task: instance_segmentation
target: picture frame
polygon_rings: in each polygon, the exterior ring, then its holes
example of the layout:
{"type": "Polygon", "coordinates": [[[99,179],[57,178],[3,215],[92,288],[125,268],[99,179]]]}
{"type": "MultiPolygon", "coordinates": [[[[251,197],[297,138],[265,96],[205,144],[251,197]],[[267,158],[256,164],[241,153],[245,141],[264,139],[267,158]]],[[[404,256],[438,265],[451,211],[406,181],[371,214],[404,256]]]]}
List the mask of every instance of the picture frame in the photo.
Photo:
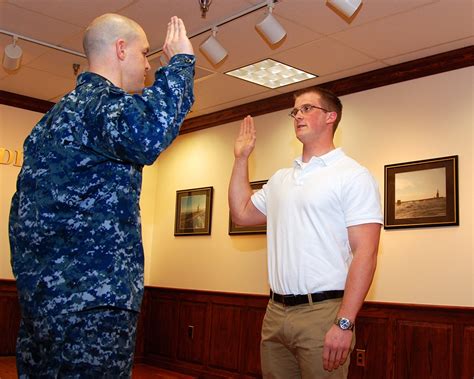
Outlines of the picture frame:
{"type": "Polygon", "coordinates": [[[211,235],[212,207],[213,187],[203,187],[194,189],[178,190],[176,192],[175,225],[174,232],[174,236],[203,235],[211,235]]]}
{"type": "Polygon", "coordinates": [[[384,213],[384,229],[418,227],[429,227],[459,225],[458,188],[458,155],[409,162],[386,165],[384,178],[385,190],[384,213]]]}
{"type": "MultiPolygon", "coordinates": [[[[266,223],[261,225],[243,226],[238,225],[233,222],[229,211],[229,225],[228,234],[231,235],[257,234],[266,234],[266,223]]],[[[265,183],[266,185],[267,180],[258,181],[250,182],[250,186],[254,192],[255,192],[262,188],[265,183]]]]}

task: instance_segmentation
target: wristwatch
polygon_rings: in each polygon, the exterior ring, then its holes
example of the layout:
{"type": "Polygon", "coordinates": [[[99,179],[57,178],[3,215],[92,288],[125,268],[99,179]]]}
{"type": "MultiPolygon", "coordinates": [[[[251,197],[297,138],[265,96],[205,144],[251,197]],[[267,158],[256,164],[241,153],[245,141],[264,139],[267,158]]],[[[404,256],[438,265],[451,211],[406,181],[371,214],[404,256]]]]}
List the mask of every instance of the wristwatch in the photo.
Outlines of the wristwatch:
{"type": "Polygon", "coordinates": [[[354,328],[354,323],[352,322],[348,319],[343,317],[340,317],[335,319],[334,324],[338,326],[343,330],[353,330],[354,328]]]}

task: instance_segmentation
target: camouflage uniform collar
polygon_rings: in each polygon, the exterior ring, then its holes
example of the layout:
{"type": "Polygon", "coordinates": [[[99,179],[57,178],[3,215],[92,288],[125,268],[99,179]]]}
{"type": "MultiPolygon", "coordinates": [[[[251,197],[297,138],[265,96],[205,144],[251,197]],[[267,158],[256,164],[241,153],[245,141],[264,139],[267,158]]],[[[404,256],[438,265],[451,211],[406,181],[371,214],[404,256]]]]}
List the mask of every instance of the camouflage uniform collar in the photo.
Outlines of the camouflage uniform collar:
{"type": "Polygon", "coordinates": [[[77,86],[79,86],[85,84],[91,84],[96,85],[103,84],[104,82],[109,86],[117,88],[111,81],[104,77],[96,73],[90,72],[84,72],[79,75],[77,79],[77,86]]]}

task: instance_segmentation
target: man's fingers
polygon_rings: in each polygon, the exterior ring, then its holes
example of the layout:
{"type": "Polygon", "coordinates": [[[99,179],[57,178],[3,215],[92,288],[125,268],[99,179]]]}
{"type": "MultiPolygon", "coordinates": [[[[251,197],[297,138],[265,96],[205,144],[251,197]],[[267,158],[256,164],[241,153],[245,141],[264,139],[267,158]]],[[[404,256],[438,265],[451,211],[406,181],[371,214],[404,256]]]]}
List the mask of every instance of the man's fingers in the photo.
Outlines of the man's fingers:
{"type": "Polygon", "coordinates": [[[328,370],[329,365],[330,349],[325,346],[324,345],[323,352],[323,366],[325,370],[328,370]]]}
{"type": "Polygon", "coordinates": [[[328,370],[331,371],[336,368],[338,367],[337,362],[336,364],[337,354],[337,350],[332,350],[330,353],[329,357],[328,366],[328,370]]]}
{"type": "Polygon", "coordinates": [[[327,351],[325,350],[324,349],[323,356],[323,366],[325,370],[330,371],[337,369],[338,367],[343,365],[344,364],[346,360],[348,355],[348,351],[344,350],[334,349],[329,349],[328,347],[327,351]]]}
{"type": "Polygon", "coordinates": [[[186,30],[183,21],[179,18],[175,16],[174,16],[170,19],[169,26],[169,33],[170,41],[177,42],[182,38],[186,38],[186,30]]]}
{"type": "Polygon", "coordinates": [[[234,153],[236,157],[247,156],[251,153],[255,145],[256,137],[255,129],[253,124],[253,120],[251,116],[247,116],[241,121],[240,127],[239,134],[235,142],[234,149],[234,153]]]}
{"type": "Polygon", "coordinates": [[[343,359],[343,351],[341,350],[337,350],[334,355],[333,369],[337,369],[340,365],[342,365],[345,359],[343,359]]]}
{"type": "Polygon", "coordinates": [[[325,370],[330,371],[337,369],[345,363],[348,356],[350,352],[350,348],[352,337],[352,333],[345,331],[339,330],[339,328],[333,325],[327,333],[325,338],[322,357],[323,359],[323,366],[325,370]]]}
{"type": "Polygon", "coordinates": [[[186,34],[186,29],[183,22],[179,17],[173,16],[170,20],[168,24],[168,28],[167,33],[163,47],[163,50],[169,59],[176,54],[194,54],[194,50],[190,41],[186,34]]]}
{"type": "Polygon", "coordinates": [[[176,37],[176,23],[175,16],[173,16],[168,24],[168,42],[171,43],[176,37]]]}
{"type": "Polygon", "coordinates": [[[252,118],[249,116],[248,116],[244,118],[244,121],[245,133],[250,133],[252,126],[252,118]]]}
{"type": "Polygon", "coordinates": [[[171,21],[169,21],[167,27],[167,32],[165,37],[164,48],[168,46],[170,44],[172,31],[171,30],[172,26],[171,25],[171,21]]]}
{"type": "Polygon", "coordinates": [[[342,351],[339,361],[339,365],[343,365],[345,362],[349,354],[349,351],[351,350],[345,350],[343,351],[342,351]]]}
{"type": "Polygon", "coordinates": [[[183,21],[181,20],[183,19],[178,18],[177,21],[178,21],[177,23],[179,38],[184,37],[187,35],[186,29],[183,21]]]}

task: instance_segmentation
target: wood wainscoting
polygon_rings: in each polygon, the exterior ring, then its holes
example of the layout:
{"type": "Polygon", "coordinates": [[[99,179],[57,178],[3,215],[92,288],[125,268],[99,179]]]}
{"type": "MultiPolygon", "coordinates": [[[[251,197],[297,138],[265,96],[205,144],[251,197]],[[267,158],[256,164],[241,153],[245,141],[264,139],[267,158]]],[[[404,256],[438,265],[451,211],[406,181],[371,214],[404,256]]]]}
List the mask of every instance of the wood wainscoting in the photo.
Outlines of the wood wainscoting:
{"type": "MultiPolygon", "coordinates": [[[[208,378],[260,378],[259,347],[260,331],[268,296],[147,287],[143,309],[146,315],[144,350],[144,359],[147,363],[208,378]]],[[[351,357],[349,378],[398,379],[411,378],[415,379],[436,378],[443,379],[474,378],[474,308],[366,302],[356,321],[357,342],[351,357]]]]}
{"type": "Polygon", "coordinates": [[[145,353],[145,362],[155,364],[161,367],[184,372],[207,378],[227,378],[231,377],[248,378],[260,377],[259,343],[261,326],[268,298],[264,296],[188,290],[182,290],[147,287],[144,304],[144,311],[146,315],[146,334],[144,339],[145,353]]]}
{"type": "Polygon", "coordinates": [[[11,280],[4,280],[0,279],[0,356],[10,356],[15,355],[16,338],[20,321],[20,307],[18,301],[15,281],[11,280]]]}
{"type": "MultiPolygon", "coordinates": [[[[141,362],[204,378],[260,378],[259,348],[260,330],[267,301],[267,296],[204,291],[146,287],[138,329],[136,359],[141,362]]],[[[400,379],[411,378],[470,379],[474,378],[474,308],[405,304],[365,302],[356,322],[357,343],[352,354],[349,378],[400,379]]],[[[0,280],[0,355],[13,355],[20,314],[16,295],[15,282],[11,280],[0,280]]]]}

